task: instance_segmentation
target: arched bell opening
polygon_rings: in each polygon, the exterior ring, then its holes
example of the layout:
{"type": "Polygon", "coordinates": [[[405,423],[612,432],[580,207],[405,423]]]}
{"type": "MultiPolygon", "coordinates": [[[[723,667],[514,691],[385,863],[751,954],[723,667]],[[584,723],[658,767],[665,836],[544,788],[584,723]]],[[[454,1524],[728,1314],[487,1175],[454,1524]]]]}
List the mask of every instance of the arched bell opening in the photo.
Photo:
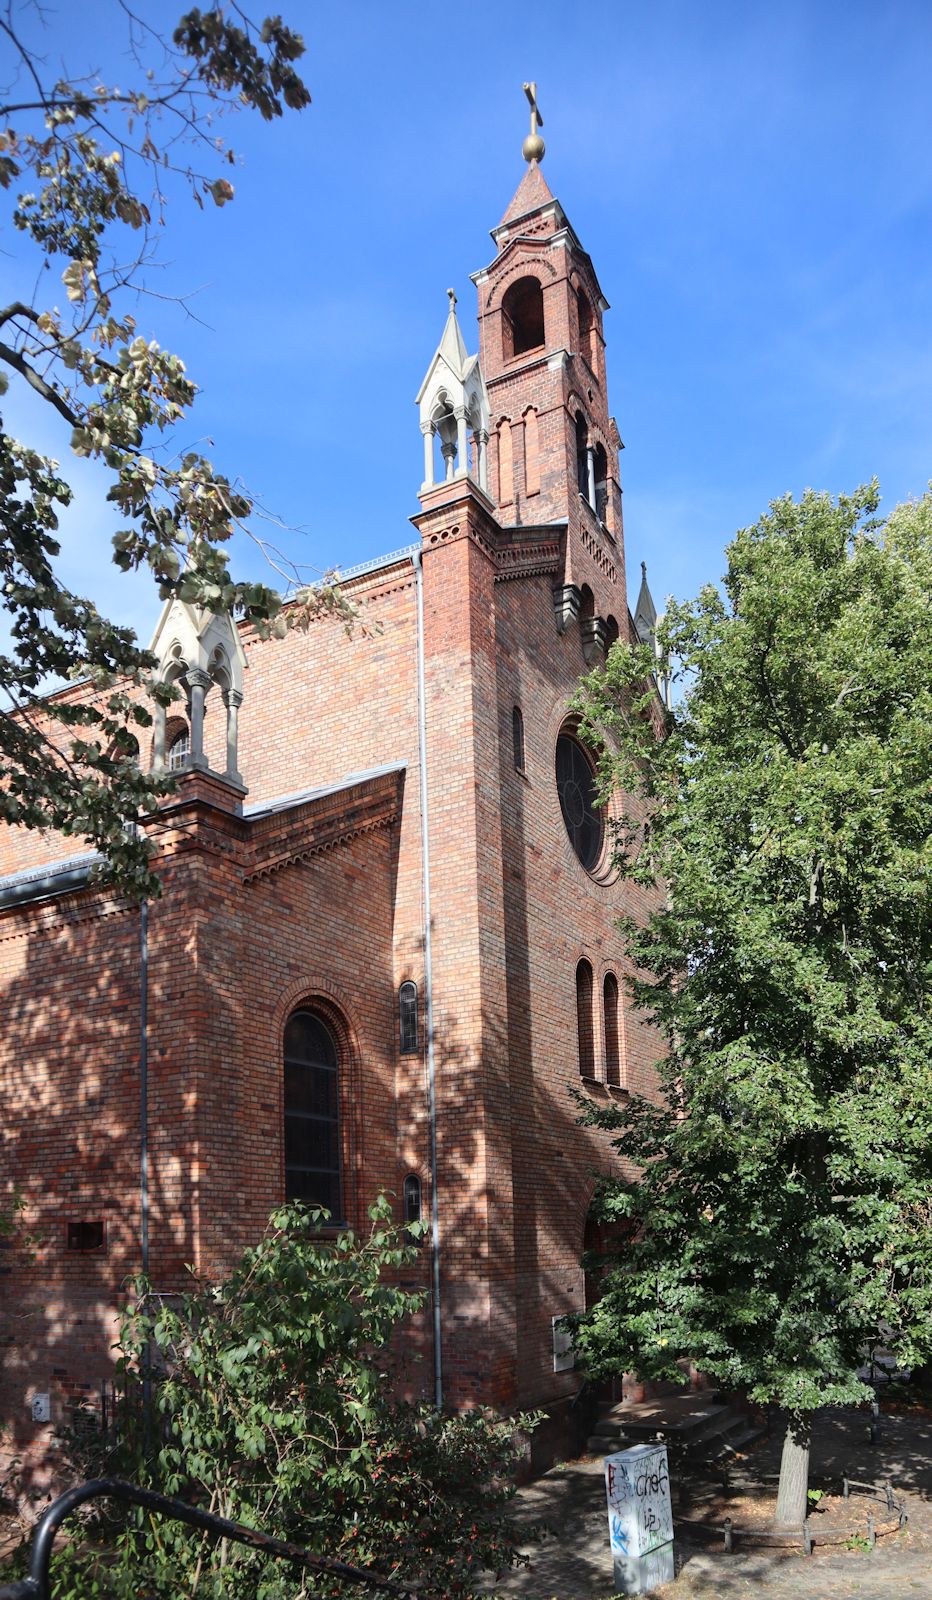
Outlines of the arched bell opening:
{"type": "Polygon", "coordinates": [[[578,492],[583,498],[588,499],[588,430],[585,418],[582,413],[578,413],[575,420],[576,464],[578,492]]]}
{"type": "Polygon", "coordinates": [[[594,448],[593,454],[595,499],[594,508],[597,516],[603,524],[607,522],[608,502],[608,464],[606,452],[601,443],[597,443],[594,448]]]}
{"type": "Polygon", "coordinates": [[[527,276],[520,279],[509,287],[502,300],[502,328],[503,358],[507,361],[545,345],[545,323],[542,285],[536,277],[527,276]]]}
{"type": "Polygon", "coordinates": [[[579,350],[594,371],[595,365],[593,350],[593,339],[594,321],[592,307],[588,297],[584,291],[580,289],[577,293],[577,311],[579,335],[579,350]]]}

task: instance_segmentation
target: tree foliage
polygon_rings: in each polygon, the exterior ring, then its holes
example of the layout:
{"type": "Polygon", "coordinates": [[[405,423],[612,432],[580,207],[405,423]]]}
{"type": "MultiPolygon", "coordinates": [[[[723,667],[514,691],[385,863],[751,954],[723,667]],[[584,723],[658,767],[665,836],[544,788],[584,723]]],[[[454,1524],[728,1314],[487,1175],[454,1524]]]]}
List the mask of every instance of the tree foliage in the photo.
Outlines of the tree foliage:
{"type": "MultiPolygon", "coordinates": [[[[151,569],[162,600],[174,597],[250,619],[261,629],[279,632],[340,601],[331,588],[304,592],[285,618],[276,589],[230,577],[226,545],[237,527],[247,527],[253,504],[248,494],[200,453],[176,454],[171,435],[193,404],[198,389],[179,356],[161,346],[137,315],[174,189],[185,186],[198,205],[224,206],[235,196],[228,174],[237,157],[214,130],[219,118],[245,107],[270,120],[307,105],[310,97],[296,67],[305,45],[277,16],[253,27],[235,4],[188,11],[168,41],[121,4],[137,81],[125,88],[95,80],[49,81],[11,6],[0,17],[9,90],[0,111],[0,185],[10,197],[12,222],[22,240],[15,264],[24,292],[0,310],[0,393],[13,381],[30,385],[63,429],[63,446],[107,468],[110,500],[124,521],[113,542],[118,567],[151,569]]],[[[133,894],[156,892],[144,835],[125,826],[152,813],[167,780],[140,770],[135,747],[151,716],[137,691],[153,665],[130,631],[106,620],[91,601],[73,594],[55,575],[59,518],[72,493],[56,462],[0,429],[0,575],[12,642],[0,659],[0,820],[82,836],[105,853],[115,878],[133,894]],[[51,721],[43,697],[51,682],[72,679],[81,685],[55,702],[51,721]]]]}
{"type": "Polygon", "coordinates": [[[626,922],[628,945],[638,972],[633,998],[663,1035],[662,1104],[636,1098],[585,1119],[608,1129],[632,1176],[603,1184],[597,1201],[604,1219],[625,1220],[629,1239],[605,1271],[602,1298],[576,1331],[590,1371],[636,1370],[650,1378],[677,1378],[676,1358],[689,1356],[719,1383],[784,1407],[797,1422],[817,1405],[863,1400],[869,1392],[857,1374],[870,1343],[886,1342],[906,1367],[928,1358],[932,1341],[932,912],[929,892],[932,742],[932,496],[896,509],[884,526],[876,523],[876,485],[836,502],[821,493],[782,499],[731,543],[723,590],[707,587],[693,604],[671,606],[662,637],[685,691],[661,742],[651,728],[650,654],[615,646],[604,673],[590,676],[581,697],[589,734],[616,747],[602,758],[603,781],[637,798],[618,834],[622,871],[659,892],[660,906],[642,923],[626,922]]]}
{"type": "MultiPolygon", "coordinates": [[[[419,1594],[463,1598],[475,1593],[482,1571],[499,1571],[516,1557],[506,1512],[518,1453],[514,1422],[492,1420],[476,1410],[457,1417],[393,1399],[390,1347],[401,1325],[424,1301],[400,1280],[418,1250],[393,1228],[384,1198],[371,1209],[372,1229],[366,1240],[345,1231],[329,1242],[317,1232],[326,1214],[291,1205],[273,1216],[265,1237],[221,1284],[196,1284],[190,1293],[158,1302],[144,1287],[123,1318],[119,1348],[124,1381],[152,1375],[153,1415],[125,1405],[116,1446],[103,1454],[96,1431],[79,1434],[76,1465],[83,1476],[114,1472],[335,1559],[418,1585],[419,1594]]],[[[295,1593],[294,1574],[260,1553],[229,1544],[218,1553],[204,1536],[178,1524],[132,1517],[99,1545],[96,1539],[59,1560],[58,1594],[150,1594],[170,1600],[197,1592],[252,1599],[295,1593]]],[[[340,1595],[355,1590],[313,1577],[314,1593],[340,1595]]]]}

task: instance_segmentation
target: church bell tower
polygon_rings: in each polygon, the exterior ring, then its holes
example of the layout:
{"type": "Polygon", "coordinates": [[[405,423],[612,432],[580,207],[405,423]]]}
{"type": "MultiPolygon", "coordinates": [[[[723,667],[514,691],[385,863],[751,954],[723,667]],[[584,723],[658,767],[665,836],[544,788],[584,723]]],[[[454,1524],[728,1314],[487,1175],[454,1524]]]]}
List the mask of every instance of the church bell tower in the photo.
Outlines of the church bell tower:
{"type": "Polygon", "coordinates": [[[544,150],[535,84],[524,86],[531,105],[531,131],[522,148],[528,168],[499,225],[491,231],[497,254],[490,264],[472,276],[479,294],[479,359],[486,386],[490,417],[488,489],[502,527],[566,524],[566,587],[580,588],[598,578],[624,586],[622,507],[618,461],[622,442],[608,407],[602,316],[608,307],[591,262],[540,169],[544,150]]]}

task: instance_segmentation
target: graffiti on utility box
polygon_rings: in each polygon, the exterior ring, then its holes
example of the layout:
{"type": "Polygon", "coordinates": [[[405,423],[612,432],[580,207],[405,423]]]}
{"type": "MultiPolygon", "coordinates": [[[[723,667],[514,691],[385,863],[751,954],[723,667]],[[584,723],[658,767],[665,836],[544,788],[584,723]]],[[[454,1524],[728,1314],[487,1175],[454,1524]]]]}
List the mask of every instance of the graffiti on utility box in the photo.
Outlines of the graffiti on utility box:
{"type": "Polygon", "coordinates": [[[643,1445],[605,1457],[605,1470],[610,1539],[616,1585],[621,1592],[631,1594],[643,1593],[673,1578],[673,1523],[666,1447],[662,1445],[643,1445]]]}

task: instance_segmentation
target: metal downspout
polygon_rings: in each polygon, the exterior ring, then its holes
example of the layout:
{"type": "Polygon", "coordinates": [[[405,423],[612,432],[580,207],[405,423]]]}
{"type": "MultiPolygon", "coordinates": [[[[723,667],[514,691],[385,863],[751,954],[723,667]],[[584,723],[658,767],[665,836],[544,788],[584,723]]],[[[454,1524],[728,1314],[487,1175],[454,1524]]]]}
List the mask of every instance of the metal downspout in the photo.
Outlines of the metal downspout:
{"type": "Polygon", "coordinates": [[[442,1330],[436,1103],[436,1070],[433,999],[432,947],[426,721],[422,551],[416,550],[411,556],[416,582],[417,628],[417,684],[422,864],[424,905],[424,944],[431,1200],[431,1243],[435,1406],[439,1409],[443,1406],[442,1330]]]}
{"type": "Polygon", "coordinates": [[[143,900],[140,907],[140,1161],[141,1253],[143,1274],[148,1278],[149,1270],[149,1173],[148,1150],[148,902],[143,900]]]}

